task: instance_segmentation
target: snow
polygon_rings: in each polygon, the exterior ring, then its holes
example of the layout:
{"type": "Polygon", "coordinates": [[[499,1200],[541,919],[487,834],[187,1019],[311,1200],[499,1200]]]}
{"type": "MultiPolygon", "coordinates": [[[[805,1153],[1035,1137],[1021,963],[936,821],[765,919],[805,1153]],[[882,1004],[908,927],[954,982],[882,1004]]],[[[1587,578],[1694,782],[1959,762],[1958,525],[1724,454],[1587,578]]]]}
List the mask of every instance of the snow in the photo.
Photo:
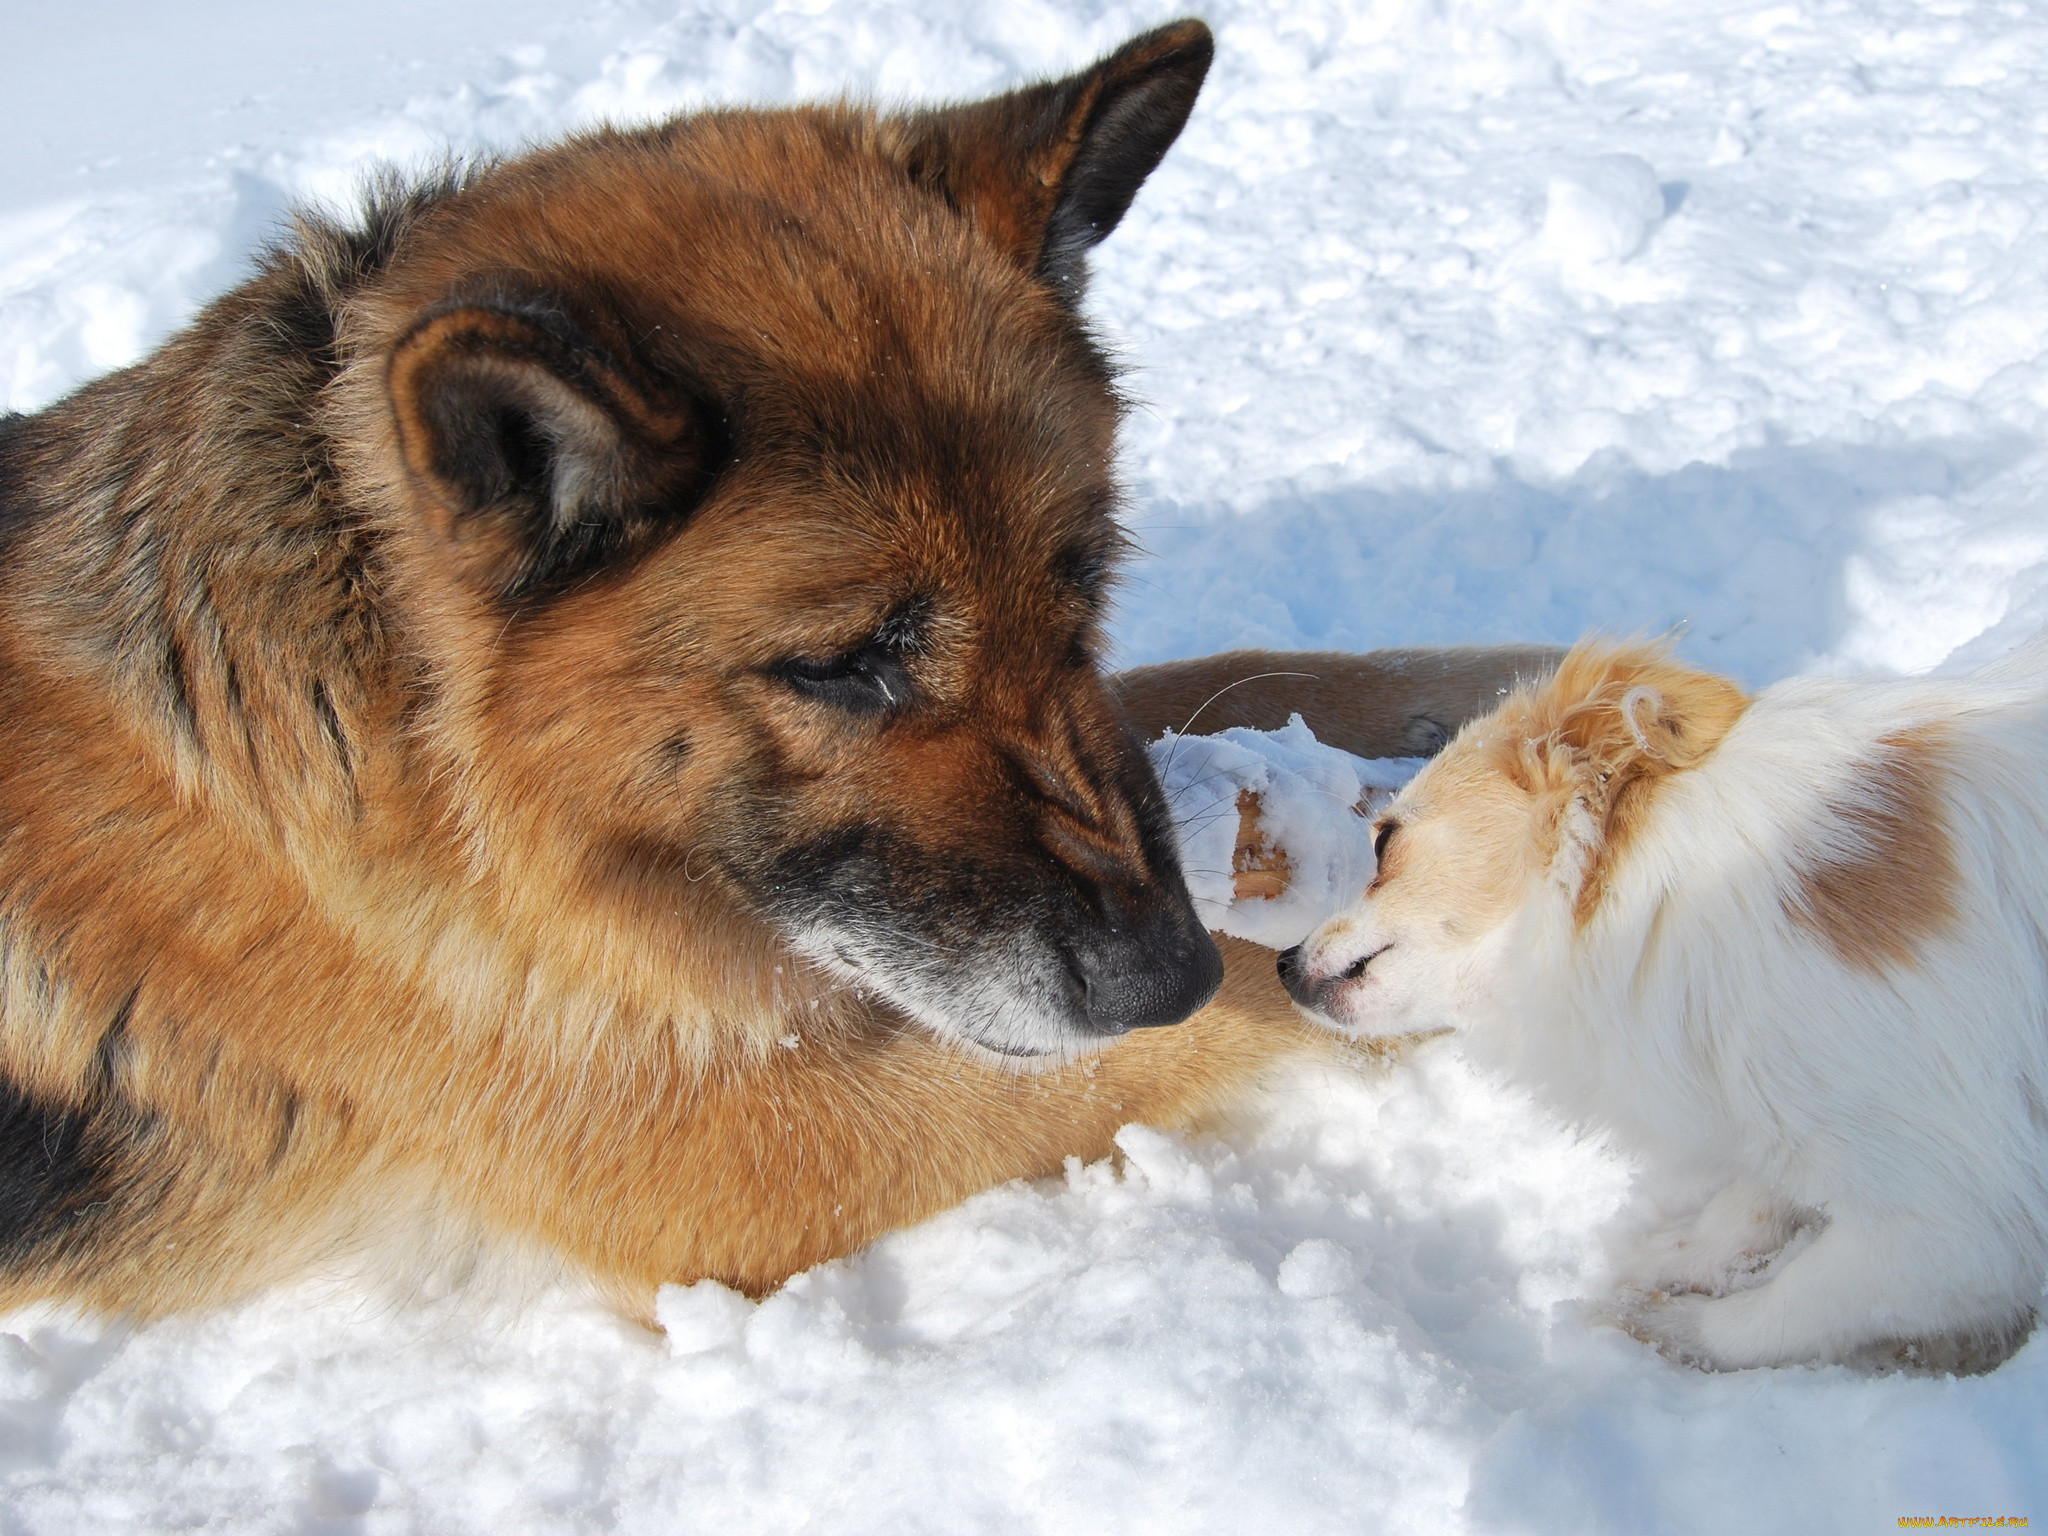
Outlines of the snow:
{"type": "MultiPolygon", "coordinates": [[[[1684,626],[1683,655],[1758,684],[1802,670],[1951,666],[2006,649],[2048,620],[2048,18],[2022,0],[1214,0],[1220,57],[1189,131],[1098,257],[1089,308],[1140,402],[1122,447],[1144,559],[1126,584],[1117,642],[1130,663],[1233,647],[1553,639],[1684,626]]],[[[1173,1530],[1661,1532],[1892,1527],[1900,1514],[2048,1514],[2048,1342],[1970,1381],[1797,1369],[1711,1377],[1675,1368],[1580,1312],[1604,1282],[1600,1231],[1630,1200],[1631,1169],[1432,1046],[1390,1067],[1304,1071],[1217,1136],[1126,1129],[1117,1161],[991,1192],[755,1304],[706,1286],[664,1292],[654,1333],[556,1293],[519,1308],[313,1287],[139,1330],[47,1313],[0,1318],[0,1531],[1173,1530]]],[[[549,0],[317,0],[296,4],[13,6],[0,62],[0,403],[25,410],[140,354],[236,277],[292,197],[341,198],[369,160],[518,145],[608,116],[635,120],[712,101],[969,95],[1076,64],[1173,11],[1133,0],[549,0]]]]}
{"type": "Polygon", "coordinates": [[[1150,750],[1175,822],[1182,867],[1197,910],[1209,928],[1279,950],[1299,943],[1322,922],[1350,905],[1376,870],[1371,819],[1420,768],[1423,759],[1362,759],[1319,742],[1298,713],[1282,730],[1268,732],[1237,728],[1210,735],[1165,734],[1150,750]],[[1284,887],[1277,894],[1236,892],[1233,874],[1247,806],[1259,851],[1285,850],[1284,887]]]}

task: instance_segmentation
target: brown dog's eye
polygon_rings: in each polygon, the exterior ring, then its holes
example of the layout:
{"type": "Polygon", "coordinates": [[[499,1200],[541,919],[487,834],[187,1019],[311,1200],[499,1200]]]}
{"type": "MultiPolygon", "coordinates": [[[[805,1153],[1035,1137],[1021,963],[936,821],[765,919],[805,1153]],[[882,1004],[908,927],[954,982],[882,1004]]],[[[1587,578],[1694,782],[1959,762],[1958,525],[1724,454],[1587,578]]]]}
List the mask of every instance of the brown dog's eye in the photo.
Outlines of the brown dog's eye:
{"type": "Polygon", "coordinates": [[[920,597],[898,606],[870,639],[838,655],[822,658],[790,658],[768,669],[769,673],[800,694],[856,715],[898,712],[911,701],[913,686],[907,659],[924,650],[932,604],[920,597]]]}
{"type": "Polygon", "coordinates": [[[825,659],[791,658],[771,669],[775,676],[801,695],[859,716],[893,712],[910,702],[911,680],[902,656],[879,643],[871,642],[839,655],[825,659]]]}
{"type": "Polygon", "coordinates": [[[1399,829],[1399,823],[1391,820],[1382,822],[1376,834],[1373,848],[1376,865],[1383,862],[1388,844],[1399,829]]]}

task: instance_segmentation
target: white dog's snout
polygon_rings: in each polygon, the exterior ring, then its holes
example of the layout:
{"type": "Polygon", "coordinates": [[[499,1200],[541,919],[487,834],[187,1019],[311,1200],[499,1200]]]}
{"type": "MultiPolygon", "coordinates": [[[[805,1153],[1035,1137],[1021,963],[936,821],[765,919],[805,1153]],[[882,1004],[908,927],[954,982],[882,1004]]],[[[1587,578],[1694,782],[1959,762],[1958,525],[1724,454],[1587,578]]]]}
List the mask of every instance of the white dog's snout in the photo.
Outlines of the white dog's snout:
{"type": "Polygon", "coordinates": [[[1347,1029],[1357,1027],[1352,1000],[1372,961],[1392,946],[1370,934],[1356,931],[1341,918],[1310,935],[1302,944],[1279,955],[1278,974],[1294,1003],[1320,1020],[1347,1029]]]}

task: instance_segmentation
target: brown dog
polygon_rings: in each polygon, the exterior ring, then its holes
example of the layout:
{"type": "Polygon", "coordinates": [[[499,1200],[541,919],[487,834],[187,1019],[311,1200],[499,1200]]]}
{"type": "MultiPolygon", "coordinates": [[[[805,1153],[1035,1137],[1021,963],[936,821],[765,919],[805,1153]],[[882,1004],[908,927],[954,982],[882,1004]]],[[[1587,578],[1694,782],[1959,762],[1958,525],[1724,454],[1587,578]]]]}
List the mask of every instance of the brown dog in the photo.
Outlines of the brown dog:
{"type": "MultiPolygon", "coordinates": [[[[557,1257],[643,1310],[658,1281],[708,1275],[756,1290],[992,1183],[1104,1152],[1119,1123],[1198,1115],[1297,1038],[1263,953],[1225,975],[1184,894],[1155,777],[1124,723],[1172,725],[1259,659],[1134,674],[1120,708],[1095,659],[1116,556],[1112,375],[1075,314],[1085,251],[1112,228],[1185,121],[1211,56],[1207,29],[1190,21],[1141,37],[1084,74],[980,103],[892,118],[848,107],[703,114],[377,195],[356,228],[309,217],[261,271],[151,358],[0,434],[0,1305],[48,1295],[141,1314],[211,1300],[287,1275],[416,1218],[557,1257]]],[[[1348,744],[1397,751],[1485,706],[1521,654],[1442,658],[1439,677],[1345,661],[1350,699],[1384,698],[1348,744]]],[[[1285,679],[1260,685],[1261,708],[1286,714],[1285,679]]]]}

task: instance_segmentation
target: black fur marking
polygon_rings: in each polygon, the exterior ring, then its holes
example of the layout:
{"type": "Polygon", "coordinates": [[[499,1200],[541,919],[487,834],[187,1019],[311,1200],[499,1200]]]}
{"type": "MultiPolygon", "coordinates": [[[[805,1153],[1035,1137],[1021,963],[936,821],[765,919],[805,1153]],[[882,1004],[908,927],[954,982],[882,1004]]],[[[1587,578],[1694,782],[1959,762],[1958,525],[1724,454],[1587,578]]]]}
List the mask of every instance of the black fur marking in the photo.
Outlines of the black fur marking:
{"type": "Polygon", "coordinates": [[[250,739],[251,727],[237,664],[232,658],[222,655],[221,660],[222,671],[221,682],[223,703],[227,712],[239,725],[248,744],[251,761],[255,759],[254,741],[250,739]]]}
{"type": "Polygon", "coordinates": [[[1034,889],[1036,871],[986,867],[973,860],[932,854],[884,826],[854,823],[769,852],[761,867],[742,880],[770,911],[799,926],[819,922],[911,933],[965,951],[979,937],[1004,930],[1019,931],[1042,923],[1051,891],[1034,889]]]}
{"type": "Polygon", "coordinates": [[[378,172],[367,187],[357,221],[349,226],[307,211],[297,215],[295,232],[272,254],[274,262],[297,266],[304,275],[317,311],[293,317],[332,335],[334,308],[354,290],[389,266],[409,234],[442,203],[471,186],[493,167],[489,160],[457,160],[416,181],[391,167],[378,172]]]}
{"type": "Polygon", "coordinates": [[[25,506],[16,493],[13,463],[16,450],[26,435],[23,429],[29,418],[19,414],[0,415],[0,555],[4,555],[11,541],[11,536],[25,518],[25,506]]]}
{"type": "Polygon", "coordinates": [[[279,1120],[278,1136],[269,1160],[269,1167],[274,1171],[285,1159],[289,1153],[297,1128],[301,1110],[301,1099],[295,1091],[285,1090],[279,1120]]]}
{"type": "Polygon", "coordinates": [[[192,693],[188,661],[182,646],[174,634],[167,632],[163,635],[160,677],[173,728],[197,751],[202,749],[198,719],[192,693]]]}
{"type": "Polygon", "coordinates": [[[1129,538],[1105,510],[1091,518],[1091,527],[1057,553],[1052,566],[1053,579],[1078,601],[1082,616],[1069,645],[1068,664],[1083,668],[1094,667],[1112,592],[1131,547],[1129,538]]]}
{"type": "Polygon", "coordinates": [[[139,989],[132,989],[124,998],[96,1047],[94,1069],[94,1084],[96,1092],[102,1096],[119,1092],[128,1070],[129,1045],[127,1037],[139,989]]]}
{"type": "Polygon", "coordinates": [[[331,694],[324,681],[315,681],[312,700],[315,713],[342,774],[352,801],[360,812],[360,798],[357,785],[351,745],[331,694]]]}
{"type": "Polygon", "coordinates": [[[104,1199],[108,1161],[88,1115],[40,1103],[0,1078],[0,1265],[17,1262],[70,1227],[104,1199]]]}

